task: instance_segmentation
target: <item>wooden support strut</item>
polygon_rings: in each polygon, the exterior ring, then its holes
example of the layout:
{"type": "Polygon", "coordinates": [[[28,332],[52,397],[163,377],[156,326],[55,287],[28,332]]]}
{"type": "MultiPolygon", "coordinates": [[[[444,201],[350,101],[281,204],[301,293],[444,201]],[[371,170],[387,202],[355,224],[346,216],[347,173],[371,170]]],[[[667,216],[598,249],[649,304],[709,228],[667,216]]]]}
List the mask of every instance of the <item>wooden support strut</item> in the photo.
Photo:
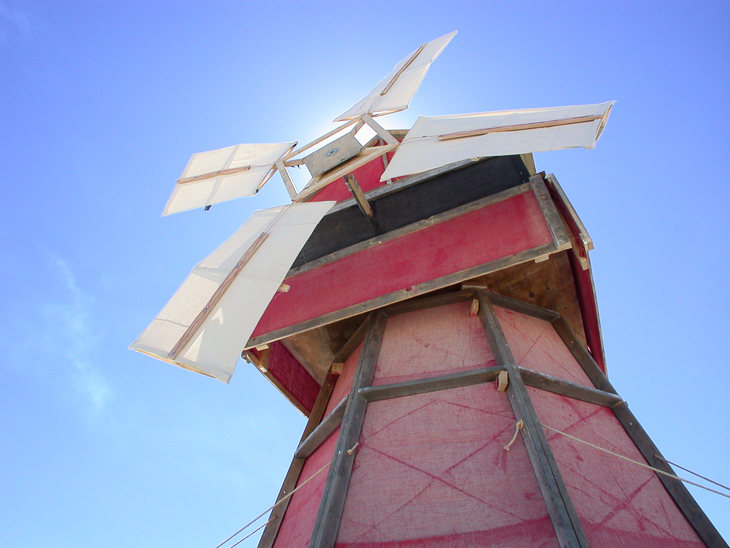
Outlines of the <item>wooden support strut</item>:
{"type": "Polygon", "coordinates": [[[480,302],[479,315],[498,364],[504,367],[509,375],[509,384],[506,391],[516,419],[524,421],[523,435],[527,451],[534,470],[559,542],[561,547],[589,547],[588,542],[555,460],[528,394],[526,387],[487,294],[484,290],[475,290],[480,302]]]}
{"type": "MultiPolygon", "coordinates": [[[[300,441],[300,446],[314,432],[322,420],[339,374],[333,372],[337,361],[345,362],[355,350],[363,338],[369,323],[365,320],[356,331],[344,345],[337,354],[321,388],[300,441]]],[[[291,498],[287,498],[285,502],[275,507],[271,514],[267,525],[259,542],[258,548],[272,548],[291,498]]],[[[290,493],[296,486],[306,459],[294,457],[277,498],[277,502],[290,493]]]]}
{"type": "Polygon", "coordinates": [[[373,210],[370,204],[366,198],[361,188],[353,174],[348,174],[344,177],[346,185],[353,195],[362,213],[370,219],[374,218],[373,210]]]}
{"type": "Polygon", "coordinates": [[[334,546],[344,505],[355,456],[355,452],[351,450],[358,442],[363,424],[367,402],[357,392],[362,388],[371,386],[379,353],[387,318],[384,312],[374,312],[371,317],[370,328],[362,348],[336,446],[310,541],[309,548],[330,548],[334,546]]]}
{"type": "Polygon", "coordinates": [[[595,115],[593,116],[585,116],[554,120],[510,125],[451,133],[447,134],[438,135],[437,139],[441,141],[482,136],[491,133],[497,133],[555,127],[585,123],[589,123],[603,118],[603,115],[595,115]]]}
{"type": "MultiPolygon", "coordinates": [[[[719,533],[681,481],[657,472],[657,477],[705,544],[712,547],[729,547],[726,542],[719,533]]],[[[612,407],[616,417],[650,466],[675,476],[676,474],[632,413],[624,401],[612,407]]],[[[606,392],[616,394],[616,390],[585,347],[574,335],[566,321],[561,317],[552,322],[554,327],[596,388],[606,392]]]]}
{"type": "Polygon", "coordinates": [[[202,310],[196,317],[169,353],[168,358],[173,359],[181,352],[194,336],[212,310],[217,304],[238,275],[269,236],[268,232],[263,232],[246,251],[218,288],[202,310]]]}

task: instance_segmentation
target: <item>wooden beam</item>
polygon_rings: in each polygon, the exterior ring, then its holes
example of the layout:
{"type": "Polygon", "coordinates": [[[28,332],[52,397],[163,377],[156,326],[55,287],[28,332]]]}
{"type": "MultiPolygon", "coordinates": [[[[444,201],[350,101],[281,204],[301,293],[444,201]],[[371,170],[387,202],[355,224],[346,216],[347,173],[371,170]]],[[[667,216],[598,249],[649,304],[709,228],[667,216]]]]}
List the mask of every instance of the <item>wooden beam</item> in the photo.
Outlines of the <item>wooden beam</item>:
{"type": "Polygon", "coordinates": [[[345,410],[349,396],[346,396],[335,408],[299,445],[294,454],[294,458],[306,459],[340,426],[345,410]]]}
{"type": "Polygon", "coordinates": [[[545,185],[542,173],[530,177],[529,182],[537,198],[554,239],[559,249],[562,250],[571,248],[571,243],[567,231],[553,202],[545,185]]]}
{"type": "Polygon", "coordinates": [[[367,114],[362,116],[362,120],[377,133],[379,137],[383,140],[389,145],[395,145],[396,147],[400,144],[396,138],[392,134],[386,130],[379,124],[375,122],[371,116],[367,114]]]}
{"type": "MultiPolygon", "coordinates": [[[[728,547],[728,545],[702,510],[683,483],[679,480],[657,473],[656,475],[679,508],[700,537],[707,546],[718,547],[728,547]]],[[[624,401],[612,407],[616,417],[650,466],[676,476],[676,474],[628,407],[624,401]]],[[[616,394],[615,389],[588,351],[575,337],[565,321],[561,318],[552,323],[562,338],[595,386],[603,391],[616,394]]]]}
{"type": "Polygon", "coordinates": [[[361,352],[334,453],[309,545],[310,548],[329,548],[334,547],[354,461],[356,456],[355,447],[359,439],[364,419],[367,402],[357,394],[360,389],[371,385],[377,362],[387,319],[387,315],[382,312],[375,312],[372,316],[370,327],[361,352]]]}
{"type": "Polygon", "coordinates": [[[229,273],[206,304],[183,334],[169,353],[167,357],[173,359],[181,352],[194,336],[227,290],[241,271],[268,237],[269,233],[263,232],[245,252],[241,258],[229,273]]]}
{"type": "Polygon", "coordinates": [[[388,315],[397,315],[431,308],[443,306],[460,302],[466,302],[473,298],[473,291],[469,290],[463,290],[416,298],[415,298],[392,305],[386,308],[385,311],[388,315]]]}
{"type": "MultiPolygon", "coordinates": [[[[301,438],[302,442],[314,431],[321,421],[335,385],[338,376],[330,373],[326,377],[309,417],[308,421],[301,438]]],[[[258,548],[272,548],[291,498],[291,496],[273,509],[258,545],[258,548]]],[[[294,457],[292,461],[276,500],[279,501],[295,489],[306,459],[294,457]]]]}
{"type": "Polygon", "coordinates": [[[520,313],[551,322],[561,317],[557,312],[509,297],[498,294],[493,292],[489,292],[489,298],[493,305],[508,309],[520,313]]]}
{"type": "Polygon", "coordinates": [[[504,371],[502,367],[489,367],[445,375],[390,384],[367,387],[359,390],[358,394],[368,402],[407,396],[443,390],[492,382],[504,371]]]}
{"type": "Polygon", "coordinates": [[[248,171],[251,169],[251,165],[243,166],[242,167],[225,169],[217,171],[190,177],[181,178],[177,180],[177,184],[184,184],[212,178],[216,177],[236,174],[248,171]]]}
{"type": "Polygon", "coordinates": [[[346,185],[355,198],[359,208],[364,215],[371,219],[375,217],[371,206],[365,197],[361,188],[353,174],[348,174],[344,177],[346,185]]]}
{"type": "Polygon", "coordinates": [[[355,118],[346,122],[342,125],[305,145],[283,156],[283,160],[287,161],[327,139],[359,121],[359,118],[355,118]]]}
{"type": "Polygon", "coordinates": [[[425,48],[427,44],[422,44],[414,53],[409,59],[398,71],[391,79],[384,89],[380,92],[380,96],[384,96],[391,88],[395,83],[400,76],[405,72],[416,59],[425,48]]]}
{"type": "Polygon", "coordinates": [[[370,149],[364,149],[362,152],[346,162],[317,177],[313,178],[301,192],[296,197],[295,202],[303,202],[333,182],[363,165],[397,148],[399,143],[379,147],[374,147],[370,149]]]}
{"type": "Polygon", "coordinates": [[[526,385],[583,401],[593,404],[608,407],[613,407],[624,402],[621,398],[615,394],[588,387],[539,372],[525,368],[520,367],[520,372],[526,385]]]}
{"type": "Polygon", "coordinates": [[[337,353],[334,357],[331,366],[333,368],[340,368],[350,357],[364,339],[369,327],[369,323],[367,318],[365,318],[353,334],[337,353]]]}
{"type": "Polygon", "coordinates": [[[283,161],[281,159],[276,162],[276,166],[283,180],[288,192],[291,199],[294,199],[298,193],[294,184],[291,178],[283,161]]]}
{"type": "Polygon", "coordinates": [[[498,364],[506,369],[509,375],[509,384],[506,391],[516,419],[524,421],[523,438],[544,499],[561,547],[589,547],[588,542],[537,415],[530,399],[519,369],[515,361],[488,296],[484,290],[475,290],[480,302],[479,315],[491,347],[498,364]]]}
{"type": "Polygon", "coordinates": [[[496,133],[526,130],[571,125],[583,123],[589,123],[603,118],[602,114],[595,116],[583,116],[556,120],[509,125],[475,130],[465,131],[439,135],[437,139],[442,141],[474,137],[486,135],[492,133],[496,133]]]}

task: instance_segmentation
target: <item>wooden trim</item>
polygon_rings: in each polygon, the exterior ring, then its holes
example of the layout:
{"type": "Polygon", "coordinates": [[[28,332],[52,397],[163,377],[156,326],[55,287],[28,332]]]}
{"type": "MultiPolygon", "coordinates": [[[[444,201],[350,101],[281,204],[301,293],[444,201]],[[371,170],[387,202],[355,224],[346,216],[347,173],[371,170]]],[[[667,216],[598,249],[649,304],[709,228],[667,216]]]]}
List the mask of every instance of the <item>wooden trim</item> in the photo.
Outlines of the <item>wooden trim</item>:
{"type": "Polygon", "coordinates": [[[169,353],[167,357],[172,360],[189,343],[210,313],[217,304],[238,275],[269,236],[268,232],[263,232],[258,237],[246,251],[221,284],[214,293],[205,306],[192,322],[169,353]]]}
{"type": "Polygon", "coordinates": [[[354,175],[352,174],[347,174],[344,178],[346,185],[352,194],[354,196],[358,206],[363,214],[370,219],[374,219],[374,214],[371,206],[365,197],[363,192],[354,175]]]}
{"type": "Polygon", "coordinates": [[[448,293],[407,300],[388,307],[384,310],[388,315],[399,315],[405,313],[443,306],[460,302],[466,302],[473,299],[474,291],[467,289],[448,293]]]}
{"type": "Polygon", "coordinates": [[[364,343],[360,356],[339,434],[328,476],[309,545],[310,548],[330,548],[334,546],[356,453],[353,449],[358,442],[364,420],[367,402],[357,394],[360,389],[371,385],[380,350],[387,319],[387,315],[382,312],[373,313],[369,331],[364,343]]]}
{"type": "Polygon", "coordinates": [[[543,178],[543,173],[530,177],[529,182],[535,194],[544,216],[550,229],[552,236],[560,251],[571,248],[571,242],[566,229],[554,204],[549,194],[543,178]]]}
{"type": "MultiPolygon", "coordinates": [[[[300,445],[314,431],[321,421],[335,385],[338,375],[334,375],[330,371],[326,377],[309,417],[308,421],[301,438],[300,445]]],[[[258,544],[258,548],[272,548],[291,498],[290,496],[283,502],[273,508],[266,526],[258,544]]],[[[292,461],[276,500],[279,501],[295,489],[306,459],[294,457],[292,461]]]]}
{"type": "Polygon", "coordinates": [[[377,135],[389,145],[393,145],[397,146],[400,144],[398,140],[379,124],[373,120],[373,118],[368,114],[363,114],[362,117],[363,122],[367,124],[377,135]]]}
{"type": "Polygon", "coordinates": [[[612,407],[624,402],[619,396],[593,388],[585,386],[565,380],[536,371],[520,367],[520,372],[525,384],[540,389],[569,397],[597,405],[608,407],[612,407]]]}
{"type": "Polygon", "coordinates": [[[407,70],[425,48],[427,44],[425,43],[420,46],[403,66],[399,70],[393,77],[386,86],[380,93],[380,96],[384,96],[388,92],[405,70],[407,70]]]}
{"type": "MultiPolygon", "coordinates": [[[[679,508],[700,537],[707,546],[728,548],[728,545],[687,489],[682,481],[657,473],[656,475],[679,508]]],[[[676,476],[671,466],[664,460],[663,456],[624,401],[612,407],[616,417],[650,466],[676,476]]],[[[566,321],[561,318],[553,323],[562,338],[595,386],[601,390],[616,394],[615,389],[586,348],[575,338],[566,321]]]]}
{"type": "Polygon", "coordinates": [[[361,388],[357,393],[368,402],[413,395],[491,382],[496,380],[500,372],[505,370],[501,367],[489,367],[434,377],[376,386],[361,388]]]}
{"type": "Polygon", "coordinates": [[[603,118],[603,115],[585,116],[538,122],[534,122],[510,125],[474,130],[438,135],[437,140],[442,141],[481,136],[492,133],[496,133],[518,131],[561,126],[592,122],[603,118]]]}
{"type": "Polygon", "coordinates": [[[306,459],[333,433],[341,424],[349,396],[346,396],[325,419],[321,421],[317,427],[300,443],[294,454],[294,458],[306,459]]]}
{"type": "Polygon", "coordinates": [[[276,166],[279,172],[286,187],[288,193],[292,201],[296,196],[298,192],[291,178],[283,161],[281,159],[276,162],[276,166]]]}
{"type": "Polygon", "coordinates": [[[284,155],[282,160],[287,161],[327,139],[359,121],[359,117],[345,122],[344,124],[309,143],[284,155]]]}
{"type": "Polygon", "coordinates": [[[550,322],[560,318],[560,314],[552,310],[529,303],[495,293],[489,292],[489,298],[493,305],[508,309],[520,313],[541,319],[550,322]]]}
{"type": "Polygon", "coordinates": [[[332,169],[316,178],[313,178],[308,184],[297,196],[294,200],[296,202],[303,202],[333,182],[363,165],[384,154],[393,150],[399,146],[398,141],[394,144],[390,144],[380,147],[374,147],[371,149],[365,149],[360,153],[340,166],[332,169]],[[316,183],[312,183],[316,179],[316,183]]]}
{"type": "Polygon", "coordinates": [[[594,249],[593,241],[579,216],[556,178],[554,174],[548,174],[546,177],[565,206],[566,209],[578,228],[581,241],[586,251],[594,249]]]}
{"type": "Polygon", "coordinates": [[[447,211],[416,222],[334,252],[290,270],[287,274],[286,278],[294,276],[381,244],[472,212],[527,192],[531,190],[529,183],[523,184],[452,209],[447,211]]]}
{"type": "Polygon", "coordinates": [[[176,183],[181,185],[217,177],[231,175],[249,171],[252,165],[242,166],[243,167],[224,169],[200,175],[177,179],[176,183]]]}
{"type": "Polygon", "coordinates": [[[518,366],[515,361],[488,296],[484,290],[475,290],[480,302],[479,315],[491,347],[499,365],[504,367],[509,372],[509,384],[506,391],[516,419],[524,421],[523,436],[529,457],[534,470],[561,547],[589,547],[588,542],[537,415],[530,399],[518,366]]]}
{"type": "Polygon", "coordinates": [[[470,279],[549,255],[557,251],[557,246],[552,242],[547,244],[458,272],[401,290],[360,303],[293,325],[251,338],[246,344],[246,349],[274,341],[312,329],[377,309],[420,295],[470,279]]]}

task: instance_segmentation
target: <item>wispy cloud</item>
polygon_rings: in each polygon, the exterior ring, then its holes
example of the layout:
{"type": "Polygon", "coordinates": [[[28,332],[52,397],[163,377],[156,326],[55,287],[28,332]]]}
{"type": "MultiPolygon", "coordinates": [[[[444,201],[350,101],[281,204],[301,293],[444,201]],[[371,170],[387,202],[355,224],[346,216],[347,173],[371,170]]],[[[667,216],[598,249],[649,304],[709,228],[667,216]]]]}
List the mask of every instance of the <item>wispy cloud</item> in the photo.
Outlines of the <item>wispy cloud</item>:
{"type": "Polygon", "coordinates": [[[60,355],[65,363],[70,366],[70,376],[73,387],[77,393],[83,396],[94,412],[99,413],[106,407],[113,396],[111,386],[93,360],[98,353],[99,345],[93,327],[93,319],[94,300],[80,288],[69,264],[63,258],[53,257],[52,263],[64,286],[65,296],[45,305],[42,310],[49,327],[50,334],[55,341],[56,356],[60,355]]]}

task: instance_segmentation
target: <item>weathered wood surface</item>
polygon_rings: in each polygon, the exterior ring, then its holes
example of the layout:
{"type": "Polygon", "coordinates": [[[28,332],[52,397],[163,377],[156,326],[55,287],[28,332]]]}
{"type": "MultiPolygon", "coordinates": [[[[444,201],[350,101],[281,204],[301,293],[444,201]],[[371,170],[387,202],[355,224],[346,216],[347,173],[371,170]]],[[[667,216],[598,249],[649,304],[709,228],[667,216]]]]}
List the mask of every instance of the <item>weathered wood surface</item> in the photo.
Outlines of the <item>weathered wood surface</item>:
{"type": "Polygon", "coordinates": [[[498,367],[476,369],[472,371],[466,371],[429,378],[412,380],[403,382],[367,387],[359,390],[359,395],[369,402],[419,394],[491,382],[495,380],[504,368],[498,367]]]}
{"type": "Polygon", "coordinates": [[[587,387],[543,373],[529,369],[520,367],[520,373],[526,385],[594,404],[606,407],[612,407],[623,402],[619,396],[593,388],[587,387]]]}
{"type": "Polygon", "coordinates": [[[508,396],[517,420],[524,420],[523,437],[527,450],[561,547],[588,547],[588,542],[571,500],[567,489],[529,396],[526,387],[495,313],[487,293],[482,290],[476,290],[480,303],[479,315],[498,364],[506,369],[509,375],[508,396]]]}
{"type": "Polygon", "coordinates": [[[365,414],[367,402],[357,394],[360,389],[371,385],[377,362],[388,315],[377,311],[373,316],[369,331],[364,341],[343,419],[323,495],[310,541],[309,548],[318,548],[333,547],[334,545],[356,454],[356,445],[359,439],[365,414]]]}

